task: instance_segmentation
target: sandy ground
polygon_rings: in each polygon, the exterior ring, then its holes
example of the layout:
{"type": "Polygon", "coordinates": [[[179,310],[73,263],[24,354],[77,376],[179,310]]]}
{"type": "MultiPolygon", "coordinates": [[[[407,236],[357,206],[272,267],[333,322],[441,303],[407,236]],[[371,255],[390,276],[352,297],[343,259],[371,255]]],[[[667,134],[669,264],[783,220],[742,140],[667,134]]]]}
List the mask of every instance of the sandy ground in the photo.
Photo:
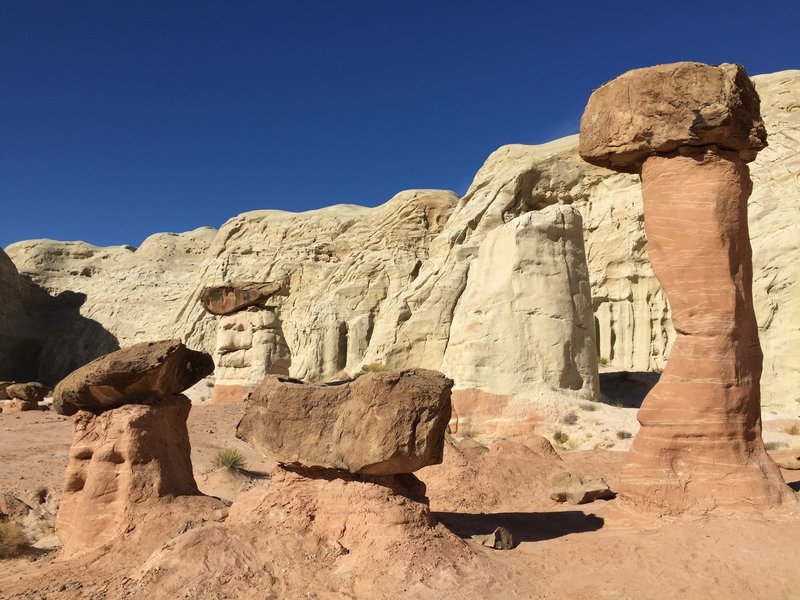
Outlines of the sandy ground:
{"type": "MultiPolygon", "coordinates": [[[[430,594],[383,587],[375,581],[375,597],[458,597],[583,599],[608,598],[749,598],[800,599],[800,569],[797,565],[797,552],[800,547],[800,510],[795,507],[760,513],[714,513],[701,518],[652,518],[626,512],[613,500],[578,506],[559,505],[549,499],[547,471],[552,467],[515,452],[465,457],[451,449],[444,465],[423,469],[418,476],[427,483],[433,517],[465,541],[474,559],[464,565],[462,577],[490,582],[482,592],[473,585],[430,594]],[[488,533],[501,524],[514,532],[516,547],[502,552],[481,546],[472,535],[488,533]]],[[[72,435],[70,420],[46,411],[0,415],[0,490],[29,495],[45,487],[50,498],[58,498],[72,435]]],[[[243,405],[195,405],[189,421],[193,460],[199,485],[204,492],[233,500],[245,489],[269,485],[270,463],[234,437],[234,428],[244,409],[243,405]],[[247,477],[230,478],[211,469],[210,460],[218,447],[240,448],[248,460],[247,477]]],[[[108,584],[108,576],[85,569],[74,570],[57,559],[57,550],[33,550],[22,558],[0,561],[0,598],[115,598],[123,588],[108,584]]],[[[626,452],[614,450],[562,451],[559,466],[575,472],[604,476],[613,490],[626,452]]],[[[784,477],[795,491],[800,490],[800,471],[784,470],[784,477]]],[[[247,597],[226,595],[224,584],[193,597],[247,597]]],[[[781,448],[773,453],[779,460],[796,456],[799,452],[781,448]]],[[[782,435],[794,422],[766,423],[782,435]]],[[[116,576],[136,567],[120,557],[116,576]]],[[[307,593],[295,596],[290,591],[275,597],[316,597],[307,593]]],[[[374,559],[391,562],[391,555],[374,559]]],[[[252,598],[274,596],[261,596],[254,588],[252,598]]],[[[800,437],[788,435],[790,444],[800,437]]],[[[304,571],[297,577],[313,577],[304,571]]]]}

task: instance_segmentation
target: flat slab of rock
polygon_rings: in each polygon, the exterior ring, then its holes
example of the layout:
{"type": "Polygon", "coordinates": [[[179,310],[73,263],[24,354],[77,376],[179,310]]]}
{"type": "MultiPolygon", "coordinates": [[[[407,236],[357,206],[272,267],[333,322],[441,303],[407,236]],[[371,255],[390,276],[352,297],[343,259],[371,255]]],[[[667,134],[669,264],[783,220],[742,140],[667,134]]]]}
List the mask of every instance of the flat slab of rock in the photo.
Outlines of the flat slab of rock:
{"type": "Polygon", "coordinates": [[[276,462],[287,466],[335,469],[363,475],[394,475],[413,471],[442,461],[445,431],[451,415],[450,394],[453,382],[439,372],[421,369],[399,372],[372,372],[351,381],[335,385],[312,385],[276,377],[268,378],[251,394],[245,414],[237,428],[237,436],[276,462]]]}
{"type": "Polygon", "coordinates": [[[281,290],[281,284],[276,282],[236,282],[220,286],[206,287],[201,294],[200,300],[203,306],[209,313],[217,315],[228,315],[251,306],[264,307],[270,297],[281,290]]]}
{"type": "Polygon", "coordinates": [[[637,172],[646,158],[655,153],[670,153],[682,146],[716,145],[723,149],[737,151],[743,161],[752,161],[760,149],[766,147],[766,130],[760,114],[760,100],[752,82],[741,65],[729,64],[714,66],[691,62],[680,62],[630,71],[596,89],[590,98],[581,121],[579,153],[589,163],[619,171],[637,172]]]}
{"type": "Polygon", "coordinates": [[[141,343],[103,356],[87,364],[70,374],[56,386],[53,396],[53,408],[60,414],[71,415],[80,410],[87,410],[95,413],[128,404],[149,404],[167,399],[182,392],[214,371],[214,363],[209,354],[188,349],[182,342],[174,340],[141,343]]]}
{"type": "Polygon", "coordinates": [[[9,399],[17,399],[32,403],[38,403],[45,399],[51,392],[50,388],[38,382],[32,382],[28,383],[16,383],[6,386],[5,392],[9,399]]]}
{"type": "Polygon", "coordinates": [[[564,471],[555,474],[551,479],[551,485],[552,489],[551,498],[558,502],[568,502],[572,504],[583,504],[602,499],[607,500],[615,497],[615,493],[611,491],[604,479],[597,477],[574,474],[564,471]]]}

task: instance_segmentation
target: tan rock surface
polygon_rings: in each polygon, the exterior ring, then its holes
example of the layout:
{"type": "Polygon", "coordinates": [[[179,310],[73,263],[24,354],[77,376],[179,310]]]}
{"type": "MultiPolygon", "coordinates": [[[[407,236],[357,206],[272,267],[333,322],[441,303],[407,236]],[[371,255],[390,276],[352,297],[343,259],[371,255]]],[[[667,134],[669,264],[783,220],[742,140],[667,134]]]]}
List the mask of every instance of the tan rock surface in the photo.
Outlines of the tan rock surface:
{"type": "Polygon", "coordinates": [[[556,205],[524,214],[493,230],[487,235],[470,267],[467,283],[454,315],[441,368],[458,383],[458,391],[452,397],[459,435],[491,432],[494,436],[526,434],[532,431],[531,423],[541,420],[538,403],[530,401],[532,387],[550,391],[569,390],[590,399],[598,396],[595,343],[589,280],[583,248],[583,232],[580,214],[571,206],[556,205]],[[555,345],[548,345],[544,340],[560,341],[555,345]]]}
{"type": "Polygon", "coordinates": [[[101,411],[131,403],[145,404],[166,400],[182,392],[213,371],[214,365],[210,355],[188,349],[180,341],[167,340],[158,342],[144,342],[101,357],[73,372],[57,385],[53,394],[53,407],[60,414],[71,415],[80,410],[101,411]]]}
{"type": "Polygon", "coordinates": [[[237,428],[237,435],[270,458],[283,465],[337,469],[364,475],[392,475],[412,472],[425,466],[441,462],[445,430],[450,417],[450,392],[453,382],[437,372],[418,369],[401,372],[368,373],[351,382],[323,385],[310,385],[273,377],[266,380],[251,394],[245,414],[237,428]]]}
{"type": "Polygon", "coordinates": [[[712,66],[690,61],[632,70],[612,80],[593,92],[581,120],[580,154],[587,162],[618,171],[638,172],[645,159],[655,153],[673,152],[682,146],[698,146],[714,144],[727,150],[737,151],[745,161],[752,161],[758,151],[766,146],[766,131],[760,114],[758,94],[743,68],[735,63],[712,66]]]}
{"type": "Polygon", "coordinates": [[[55,529],[63,545],[62,557],[69,558],[100,548],[131,527],[147,525],[147,504],[169,496],[199,495],[192,471],[189,440],[186,422],[191,405],[186,397],[176,396],[153,406],[127,405],[96,415],[82,411],[74,417],[75,435],[65,476],[65,481],[55,529]]]}
{"type": "Polygon", "coordinates": [[[246,400],[250,390],[259,384],[269,375],[279,375],[288,376],[292,362],[291,352],[286,340],[280,319],[274,309],[251,307],[247,309],[219,317],[217,324],[216,346],[214,356],[216,366],[215,375],[214,401],[246,400]]]}

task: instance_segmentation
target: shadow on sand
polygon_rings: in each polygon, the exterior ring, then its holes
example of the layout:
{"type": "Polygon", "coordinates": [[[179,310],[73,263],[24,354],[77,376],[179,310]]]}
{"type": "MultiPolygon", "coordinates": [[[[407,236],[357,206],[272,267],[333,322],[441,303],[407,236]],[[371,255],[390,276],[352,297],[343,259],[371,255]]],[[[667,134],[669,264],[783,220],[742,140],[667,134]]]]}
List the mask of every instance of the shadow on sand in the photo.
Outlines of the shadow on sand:
{"type": "Polygon", "coordinates": [[[562,512],[545,512],[477,513],[433,512],[434,517],[459,537],[468,538],[474,535],[486,535],[501,525],[513,532],[515,547],[523,542],[535,542],[557,538],[565,535],[599,530],[604,524],[604,519],[593,514],[588,514],[581,511],[566,511],[562,512]]]}
{"type": "Polygon", "coordinates": [[[601,402],[614,406],[628,408],[640,408],[643,400],[660,379],[661,374],[656,372],[637,372],[620,371],[616,372],[599,373],[600,382],[601,402]]]}

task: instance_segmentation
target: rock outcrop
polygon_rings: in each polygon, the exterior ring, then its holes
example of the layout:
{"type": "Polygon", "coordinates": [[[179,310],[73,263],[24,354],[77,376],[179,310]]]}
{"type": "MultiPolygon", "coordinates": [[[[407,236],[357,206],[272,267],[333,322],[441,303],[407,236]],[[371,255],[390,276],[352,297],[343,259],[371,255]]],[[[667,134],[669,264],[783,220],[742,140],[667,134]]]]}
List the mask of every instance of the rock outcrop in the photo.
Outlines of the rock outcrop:
{"type": "Polygon", "coordinates": [[[570,390],[594,398],[598,392],[595,345],[589,279],[584,252],[582,222],[579,212],[570,206],[554,205],[538,211],[527,212],[490,232],[480,247],[477,258],[471,262],[466,286],[454,315],[441,368],[459,384],[453,395],[454,429],[459,436],[524,435],[530,433],[536,421],[536,404],[525,400],[531,385],[550,390],[570,390]],[[557,351],[546,344],[546,340],[559,340],[557,351]]]}
{"type": "Polygon", "coordinates": [[[237,428],[237,436],[279,464],[295,467],[338,470],[359,475],[380,476],[410,473],[428,465],[441,463],[446,426],[450,418],[450,393],[452,382],[440,373],[417,369],[401,372],[368,373],[352,381],[323,385],[308,385],[301,382],[273,377],[267,379],[251,394],[245,414],[237,428]]]}
{"type": "Polygon", "coordinates": [[[182,392],[214,371],[213,359],[207,354],[189,349],[176,339],[156,342],[145,342],[102,356],[70,374],[56,386],[53,396],[53,408],[62,415],[74,415],[78,410],[101,411],[132,403],[147,404],[168,399],[182,392]]]}
{"type": "MultiPolygon", "coordinates": [[[[489,233],[526,213],[536,213],[553,204],[574,206],[582,215],[595,321],[594,329],[600,358],[620,369],[635,371],[661,370],[675,336],[665,295],[654,275],[645,251],[640,185],[637,175],[613,173],[580,160],[577,135],[539,146],[506,145],[489,156],[463,199],[449,192],[424,190],[404,192],[376,209],[343,206],[297,214],[263,210],[234,217],[218,231],[207,228],[179,235],[158,234],[139,247],[98,248],[84,243],[39,241],[14,243],[6,249],[20,271],[54,294],[69,291],[86,296],[79,308],[82,317],[102,326],[102,330],[74,325],[76,344],[67,352],[55,345],[42,364],[62,375],[90,359],[104,331],[124,346],[169,335],[212,354],[217,346],[218,317],[208,314],[198,302],[203,289],[236,281],[281,281],[282,291],[273,297],[292,359],[289,375],[314,382],[344,370],[352,374],[366,364],[381,362],[393,368],[441,368],[450,343],[453,319],[461,318],[462,294],[480,283],[469,274],[489,233]],[[65,370],[69,360],[82,361],[65,370]]],[[[797,175],[800,171],[800,113],[797,109],[800,71],[788,71],[753,78],[762,99],[762,114],[771,142],[750,165],[756,187],[750,199],[750,226],[754,255],[754,301],[765,357],[762,389],[764,408],[775,411],[794,410],[800,387],[800,366],[795,349],[800,346],[800,262],[793,260],[800,243],[800,190],[797,175]]],[[[595,375],[571,339],[546,339],[540,335],[531,345],[543,352],[552,351],[545,364],[573,364],[569,372],[589,373],[580,389],[553,389],[528,368],[497,387],[497,380],[480,383],[456,380],[456,397],[463,389],[479,406],[514,406],[528,425],[547,417],[540,407],[592,397],[595,375]],[[508,393],[508,388],[527,390],[522,394],[508,393]]],[[[520,349],[511,343],[505,350],[509,363],[515,361],[520,349]]],[[[5,378],[54,380],[32,374],[5,378]]],[[[522,313],[520,329],[530,326],[522,313]]]]}
{"type": "Polygon", "coordinates": [[[62,558],[69,558],[98,549],[132,528],[147,526],[148,510],[153,510],[153,503],[175,496],[199,495],[192,471],[189,440],[186,422],[192,405],[184,396],[174,396],[155,405],[129,404],[97,415],[82,411],[74,417],[75,437],[72,447],[56,524],[56,532],[63,545],[62,558]]]}
{"type": "Polygon", "coordinates": [[[704,73],[713,68],[682,63],[657,67],[652,75],[648,70],[633,71],[599,89],[589,103],[581,123],[590,137],[580,148],[588,148],[589,159],[595,161],[605,152],[603,163],[621,170],[641,170],[647,250],[656,275],[670,299],[677,338],[662,377],[646,398],[638,416],[642,427],[634,442],[620,482],[620,498],[629,505],[665,512],[706,511],[721,505],[773,506],[794,495],[783,481],[779,469],[765,451],[761,435],[760,386],[762,358],[752,297],[752,264],[747,222],[747,202],[752,186],[745,160],[751,160],[766,141],[757,132],[759,97],[740,68],[720,67],[718,76],[685,75],[695,68],[704,73]],[[675,119],[664,118],[646,102],[633,102],[616,107],[606,103],[619,95],[618,90],[629,90],[630,98],[668,98],[680,93],[680,101],[666,102],[664,110],[675,104],[675,119]],[[728,106],[724,119],[711,121],[698,141],[695,121],[687,121],[683,112],[716,104],[728,106]],[[699,84],[692,88],[674,90],[670,69],[679,81],[726,79],[734,71],[738,74],[722,89],[699,84]],[[672,141],[659,141],[664,121],[673,122],[671,137],[679,141],[676,153],[672,141]],[[653,145],[631,153],[626,145],[633,139],[649,139],[653,145]],[[748,149],[735,147],[750,140],[748,149]],[[636,132],[628,129],[632,122],[639,128],[636,132]],[[726,151],[714,143],[734,147],[726,151]],[[608,132],[608,140],[597,132],[608,132]]]}

